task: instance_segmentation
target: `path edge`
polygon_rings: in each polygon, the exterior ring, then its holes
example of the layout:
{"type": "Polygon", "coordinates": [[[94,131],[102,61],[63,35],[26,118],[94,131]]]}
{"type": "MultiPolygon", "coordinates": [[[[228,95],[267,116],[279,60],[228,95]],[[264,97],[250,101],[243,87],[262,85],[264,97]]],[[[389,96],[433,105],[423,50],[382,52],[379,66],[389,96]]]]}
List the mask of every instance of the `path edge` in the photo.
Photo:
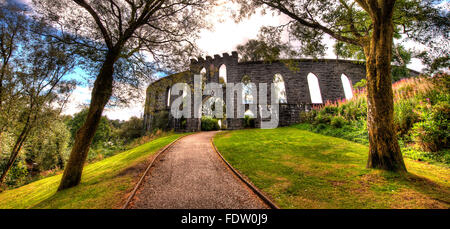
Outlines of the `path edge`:
{"type": "Polygon", "coordinates": [[[275,203],[254,185],[249,181],[224,158],[215,145],[213,141],[214,136],[210,139],[211,145],[212,145],[214,150],[228,167],[231,171],[259,197],[271,208],[274,209],[281,209],[275,203]]]}
{"type": "Polygon", "coordinates": [[[176,139],[169,144],[164,147],[165,148],[160,149],[156,155],[147,167],[143,174],[139,180],[136,184],[133,190],[130,195],[127,199],[126,203],[123,205],[121,209],[126,209],[131,202],[134,197],[135,196],[138,189],[141,185],[145,178],[148,174],[151,168],[156,160],[162,153],[166,151],[174,144],[181,139],[190,135],[192,135],[192,133],[191,133],[183,136],[181,136],[176,139]]]}

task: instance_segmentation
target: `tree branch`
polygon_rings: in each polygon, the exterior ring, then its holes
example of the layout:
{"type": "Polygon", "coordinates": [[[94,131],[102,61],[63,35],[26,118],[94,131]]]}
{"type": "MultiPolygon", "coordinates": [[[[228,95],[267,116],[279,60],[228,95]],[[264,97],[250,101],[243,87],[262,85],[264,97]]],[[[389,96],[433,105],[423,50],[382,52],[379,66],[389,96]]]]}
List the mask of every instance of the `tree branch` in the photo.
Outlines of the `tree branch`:
{"type": "Polygon", "coordinates": [[[360,46],[362,45],[359,40],[347,37],[337,33],[319,23],[315,22],[310,22],[300,17],[286,8],[281,4],[280,3],[276,4],[274,2],[270,1],[261,1],[262,3],[279,10],[283,13],[295,20],[302,25],[313,29],[320,30],[326,33],[332,37],[338,40],[352,44],[360,46]]]}
{"type": "Polygon", "coordinates": [[[113,44],[111,38],[97,13],[96,12],[92,7],[83,0],[73,0],[74,2],[87,10],[91,15],[94,19],[102,34],[108,49],[113,49],[113,44]]]}

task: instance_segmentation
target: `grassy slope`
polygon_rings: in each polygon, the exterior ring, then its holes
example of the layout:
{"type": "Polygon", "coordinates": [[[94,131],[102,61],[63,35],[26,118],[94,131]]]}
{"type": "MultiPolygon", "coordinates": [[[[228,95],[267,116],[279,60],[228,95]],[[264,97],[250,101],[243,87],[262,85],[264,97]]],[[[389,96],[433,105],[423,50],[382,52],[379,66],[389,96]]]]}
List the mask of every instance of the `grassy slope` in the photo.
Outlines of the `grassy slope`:
{"type": "Polygon", "coordinates": [[[283,208],[450,208],[450,168],[418,162],[406,159],[407,166],[409,173],[401,175],[377,170],[370,170],[365,168],[368,150],[366,146],[338,138],[330,137],[295,128],[290,127],[270,130],[255,129],[224,132],[216,136],[214,141],[219,150],[231,164],[245,175],[258,187],[268,194],[283,208]]]}
{"type": "Polygon", "coordinates": [[[135,185],[136,175],[131,172],[138,164],[143,162],[150,156],[166,145],[170,143],[180,136],[180,133],[156,139],[150,142],[137,147],[101,161],[87,165],[84,169],[81,185],[61,192],[55,193],[62,175],[53,176],[29,184],[19,188],[0,193],[0,208],[77,208],[97,209],[100,208],[115,208],[119,207],[123,200],[125,194],[135,185]]]}

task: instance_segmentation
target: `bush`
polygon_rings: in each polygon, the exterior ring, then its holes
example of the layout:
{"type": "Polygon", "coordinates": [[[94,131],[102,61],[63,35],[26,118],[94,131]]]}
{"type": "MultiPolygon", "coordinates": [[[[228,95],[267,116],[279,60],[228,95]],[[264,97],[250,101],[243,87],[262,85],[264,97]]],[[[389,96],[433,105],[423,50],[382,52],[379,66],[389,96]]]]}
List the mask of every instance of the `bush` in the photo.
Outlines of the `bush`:
{"type": "Polygon", "coordinates": [[[355,99],[349,101],[339,106],[339,114],[349,121],[354,120],[365,119],[367,115],[367,102],[366,98],[361,96],[355,99]]]}
{"type": "Polygon", "coordinates": [[[127,142],[127,143],[134,139],[136,139],[143,136],[144,132],[143,131],[143,119],[142,119],[135,117],[131,117],[130,120],[126,121],[122,124],[120,129],[119,132],[120,138],[127,142]]]}
{"type": "Polygon", "coordinates": [[[6,177],[6,184],[11,186],[21,184],[26,180],[28,173],[28,169],[26,165],[21,161],[15,163],[14,164],[9,171],[6,177]]]}
{"type": "MultiPolygon", "coordinates": [[[[102,143],[108,141],[111,135],[111,127],[108,120],[105,116],[102,116],[99,123],[93,139],[92,142],[92,146],[90,147],[96,147],[101,146],[102,143]]],[[[74,117],[71,119],[66,123],[71,135],[72,142],[74,142],[75,137],[77,132],[84,123],[87,117],[88,113],[88,109],[84,109],[78,113],[74,114],[74,117]]]]}
{"type": "Polygon", "coordinates": [[[180,123],[180,128],[182,129],[186,129],[187,127],[187,119],[183,116],[182,118],[181,116],[180,123]]]}
{"type": "Polygon", "coordinates": [[[450,164],[450,152],[449,150],[445,150],[433,153],[421,151],[410,147],[409,147],[402,150],[403,155],[414,160],[420,161],[433,162],[438,162],[448,164],[450,164]]]}
{"type": "Polygon", "coordinates": [[[255,119],[250,117],[251,116],[246,115],[244,118],[244,128],[255,128],[256,124],[255,126],[255,119]]]}
{"type": "Polygon", "coordinates": [[[166,111],[162,111],[157,113],[156,113],[153,118],[153,121],[152,126],[153,130],[159,129],[163,130],[167,130],[168,128],[169,114],[170,113],[166,111]]]}
{"type": "Polygon", "coordinates": [[[320,133],[321,130],[325,130],[327,127],[327,125],[322,123],[318,124],[314,130],[316,132],[320,133]]]}
{"type": "Polygon", "coordinates": [[[338,114],[338,110],[339,110],[337,106],[325,106],[320,112],[320,113],[325,114],[335,115],[338,114]]]}
{"type": "Polygon", "coordinates": [[[308,112],[302,111],[301,113],[300,111],[299,117],[300,123],[313,123],[317,114],[317,112],[316,110],[312,110],[308,112]]]}
{"type": "Polygon", "coordinates": [[[394,121],[395,127],[399,135],[402,136],[408,133],[413,126],[418,120],[419,122],[419,116],[418,114],[414,112],[414,110],[416,103],[414,99],[413,98],[411,99],[405,100],[401,100],[396,103],[394,107],[394,121]]]}
{"type": "MultiPolygon", "coordinates": [[[[450,162],[449,145],[449,137],[448,122],[450,114],[450,95],[449,91],[450,79],[447,74],[437,74],[432,77],[413,78],[401,80],[393,84],[394,96],[394,127],[398,134],[401,147],[406,156],[418,160],[424,160],[444,162],[446,164],[450,162]]],[[[300,124],[299,127],[322,134],[346,139],[368,145],[367,117],[367,104],[366,93],[363,88],[366,82],[362,81],[358,87],[363,89],[356,92],[352,100],[344,101],[333,104],[329,104],[323,107],[318,110],[314,110],[310,113],[302,112],[300,115],[300,121],[304,124],[300,124]]]]}
{"type": "Polygon", "coordinates": [[[330,123],[333,127],[337,128],[341,128],[342,127],[346,124],[346,120],[343,117],[339,116],[335,116],[331,118],[331,122],[330,123]]]}
{"type": "Polygon", "coordinates": [[[414,139],[421,149],[425,151],[431,152],[435,152],[441,149],[449,148],[449,144],[448,140],[449,136],[449,132],[448,128],[450,115],[450,105],[445,102],[440,102],[432,107],[429,111],[425,111],[422,113],[423,121],[416,123],[412,129],[414,139]]]}
{"type": "Polygon", "coordinates": [[[314,124],[316,125],[321,124],[329,124],[331,120],[331,116],[327,114],[325,114],[321,112],[319,112],[319,113],[315,118],[314,124]]]}
{"type": "Polygon", "coordinates": [[[208,131],[219,130],[220,128],[219,124],[217,119],[215,119],[208,117],[202,117],[201,120],[201,130],[204,131],[208,131]]]}

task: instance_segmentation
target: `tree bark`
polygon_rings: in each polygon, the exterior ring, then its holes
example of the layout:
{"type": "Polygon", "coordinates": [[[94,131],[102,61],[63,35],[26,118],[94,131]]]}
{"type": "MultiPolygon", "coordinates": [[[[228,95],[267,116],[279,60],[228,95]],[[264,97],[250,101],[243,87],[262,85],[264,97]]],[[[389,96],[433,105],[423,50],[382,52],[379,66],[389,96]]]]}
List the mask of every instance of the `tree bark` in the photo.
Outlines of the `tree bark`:
{"type": "Polygon", "coordinates": [[[69,160],[65,168],[64,172],[58,191],[73,187],[79,184],[81,180],[82,172],[89,150],[91,144],[101,118],[105,106],[109,100],[112,94],[114,64],[118,58],[120,52],[118,51],[109,51],[97,77],[94,86],[91,96],[91,102],[86,120],[80,129],[76,133],[74,145],[71,152],[69,160]]]}
{"type": "Polygon", "coordinates": [[[0,183],[1,185],[6,177],[6,176],[14,164],[21,149],[31,129],[30,118],[29,116],[25,125],[17,139],[11,152],[11,154],[5,168],[0,176],[0,183]]]}
{"type": "Polygon", "coordinates": [[[367,118],[367,123],[369,135],[369,155],[367,167],[372,168],[399,172],[406,171],[406,169],[398,142],[393,121],[393,113],[394,109],[392,83],[391,78],[391,65],[393,37],[393,30],[392,20],[388,17],[382,16],[373,21],[373,33],[369,44],[364,45],[364,51],[367,58],[366,66],[367,76],[367,89],[368,93],[367,98],[368,113],[367,118]]]}

